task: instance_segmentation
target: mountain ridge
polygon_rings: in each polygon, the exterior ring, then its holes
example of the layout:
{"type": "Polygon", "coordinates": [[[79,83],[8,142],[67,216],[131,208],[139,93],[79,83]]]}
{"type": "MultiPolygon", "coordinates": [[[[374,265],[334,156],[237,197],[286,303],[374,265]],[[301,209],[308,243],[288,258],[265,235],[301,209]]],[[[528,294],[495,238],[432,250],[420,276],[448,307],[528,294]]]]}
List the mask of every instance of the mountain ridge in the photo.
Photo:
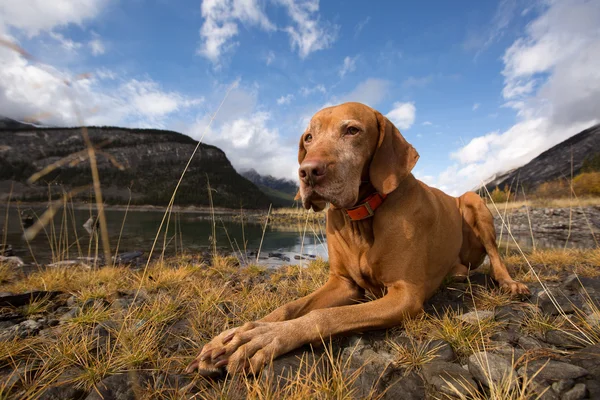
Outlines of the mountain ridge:
{"type": "MultiPolygon", "coordinates": [[[[130,188],[132,204],[164,205],[168,203],[181,173],[198,142],[192,138],[178,132],[167,130],[86,126],[91,140],[98,148],[97,160],[104,196],[108,204],[124,204],[128,202],[130,188]]],[[[25,201],[45,201],[48,197],[48,189],[58,194],[92,182],[89,164],[82,154],[70,161],[71,166],[58,168],[35,184],[27,184],[27,179],[37,171],[85,149],[80,127],[39,127],[4,118],[0,122],[0,193],[7,195],[9,186],[13,186],[13,198],[25,201]]],[[[236,172],[224,152],[215,146],[201,143],[178,190],[175,205],[210,205],[208,190],[210,184],[213,206],[233,208],[267,208],[271,201],[257,186],[236,172]]]]}
{"type": "Polygon", "coordinates": [[[503,190],[505,186],[510,187],[517,184],[527,190],[533,190],[543,183],[555,180],[564,177],[571,177],[571,170],[575,176],[582,170],[585,162],[600,153],[600,124],[597,124],[574,135],[543,152],[529,162],[517,168],[498,174],[489,178],[484,186],[491,192],[496,186],[503,190]]]}

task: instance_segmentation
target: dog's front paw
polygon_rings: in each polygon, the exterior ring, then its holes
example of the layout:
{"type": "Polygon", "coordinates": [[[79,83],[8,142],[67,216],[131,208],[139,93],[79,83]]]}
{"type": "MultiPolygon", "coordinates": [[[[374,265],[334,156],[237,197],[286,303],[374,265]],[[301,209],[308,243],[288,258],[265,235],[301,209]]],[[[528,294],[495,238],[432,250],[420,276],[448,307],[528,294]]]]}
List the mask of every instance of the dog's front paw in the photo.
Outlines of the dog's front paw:
{"type": "Polygon", "coordinates": [[[187,367],[185,371],[187,373],[192,373],[196,371],[202,376],[211,377],[217,377],[223,373],[222,365],[217,365],[224,353],[223,347],[232,339],[237,327],[223,332],[214,338],[202,348],[200,353],[187,367]]]}
{"type": "Polygon", "coordinates": [[[530,295],[530,291],[526,285],[511,279],[512,280],[499,281],[500,289],[514,296],[525,297],[530,295]]]}

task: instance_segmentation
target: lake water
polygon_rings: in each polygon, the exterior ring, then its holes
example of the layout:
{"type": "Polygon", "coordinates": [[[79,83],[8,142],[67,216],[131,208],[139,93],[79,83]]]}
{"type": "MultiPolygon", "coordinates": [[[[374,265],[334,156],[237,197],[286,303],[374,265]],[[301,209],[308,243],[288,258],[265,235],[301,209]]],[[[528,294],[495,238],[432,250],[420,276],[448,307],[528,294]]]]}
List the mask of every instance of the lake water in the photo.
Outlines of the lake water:
{"type": "MultiPolygon", "coordinates": [[[[50,263],[53,257],[52,247],[61,249],[62,256],[54,259],[73,259],[79,256],[88,256],[90,245],[95,250],[95,240],[83,226],[90,217],[90,210],[69,209],[66,219],[61,208],[55,216],[53,224],[49,224],[30,242],[31,252],[23,236],[23,231],[18,210],[14,205],[9,208],[7,223],[5,223],[7,206],[0,207],[0,217],[2,232],[0,244],[6,236],[6,243],[12,245],[14,253],[26,262],[33,262],[32,251],[38,263],[50,263]],[[68,240],[63,232],[61,240],[61,226],[68,225],[68,240]]],[[[297,258],[313,258],[308,256],[328,257],[323,235],[303,234],[299,228],[267,226],[263,233],[263,227],[260,223],[235,222],[216,215],[215,220],[216,243],[218,248],[225,252],[256,252],[260,246],[263,265],[276,261],[264,259],[271,253],[280,253],[279,258],[289,258],[297,263],[297,258]],[[303,253],[307,257],[300,257],[303,253]]],[[[107,210],[106,214],[112,254],[114,254],[122,226],[123,230],[119,244],[119,253],[131,251],[143,251],[146,257],[149,253],[164,214],[157,211],[129,211],[126,216],[124,211],[107,210]]],[[[172,255],[180,252],[182,247],[189,252],[209,251],[212,247],[212,235],[213,225],[207,214],[193,213],[172,213],[165,245],[164,233],[160,235],[153,254],[160,254],[164,246],[166,255],[172,255]]],[[[40,217],[45,209],[33,207],[33,211],[40,217]]]]}
{"type": "MultiPolygon", "coordinates": [[[[315,257],[328,258],[324,232],[321,228],[309,229],[304,233],[304,227],[280,226],[269,224],[264,232],[262,224],[232,221],[229,215],[215,216],[216,245],[221,252],[243,254],[242,259],[248,261],[256,260],[256,252],[260,248],[260,264],[271,266],[302,263],[315,257]]],[[[43,264],[56,260],[74,259],[81,256],[93,255],[96,247],[95,240],[82,225],[90,218],[90,210],[70,208],[65,219],[62,208],[55,216],[53,224],[49,224],[29,243],[31,252],[24,238],[18,210],[14,205],[9,208],[7,223],[5,205],[0,207],[0,245],[6,239],[7,244],[12,245],[15,254],[30,264],[35,258],[38,263],[43,264]]],[[[114,254],[122,226],[123,230],[119,244],[119,253],[142,250],[144,258],[148,256],[164,213],[159,211],[126,211],[108,210],[106,212],[112,254],[114,254]]],[[[182,248],[193,253],[208,251],[212,248],[212,234],[213,226],[209,215],[196,212],[172,213],[167,238],[161,233],[153,254],[160,255],[164,246],[166,256],[180,253],[182,248]]],[[[560,235],[535,235],[536,248],[569,247],[580,248],[595,247],[595,243],[589,236],[573,235],[566,241],[568,231],[564,230],[560,235]]],[[[531,234],[527,231],[514,231],[514,237],[524,251],[532,248],[531,234]]],[[[504,234],[499,242],[499,247],[515,249],[513,240],[504,234]]],[[[29,209],[39,216],[44,212],[44,207],[29,209]]]]}

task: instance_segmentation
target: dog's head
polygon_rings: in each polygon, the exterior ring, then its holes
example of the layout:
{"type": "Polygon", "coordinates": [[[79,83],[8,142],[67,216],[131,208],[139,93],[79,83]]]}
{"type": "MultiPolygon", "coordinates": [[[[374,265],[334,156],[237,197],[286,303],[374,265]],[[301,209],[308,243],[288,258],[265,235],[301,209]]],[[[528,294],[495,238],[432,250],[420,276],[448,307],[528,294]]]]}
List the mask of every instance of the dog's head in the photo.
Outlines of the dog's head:
{"type": "Polygon", "coordinates": [[[328,202],[339,208],[350,208],[358,202],[360,183],[370,182],[379,193],[388,194],[394,190],[405,177],[409,175],[419,157],[418,153],[404,138],[399,131],[387,118],[377,111],[361,103],[345,103],[340,105],[323,109],[314,115],[300,140],[298,153],[300,186],[299,196],[305,208],[317,211],[322,210],[328,202]]]}

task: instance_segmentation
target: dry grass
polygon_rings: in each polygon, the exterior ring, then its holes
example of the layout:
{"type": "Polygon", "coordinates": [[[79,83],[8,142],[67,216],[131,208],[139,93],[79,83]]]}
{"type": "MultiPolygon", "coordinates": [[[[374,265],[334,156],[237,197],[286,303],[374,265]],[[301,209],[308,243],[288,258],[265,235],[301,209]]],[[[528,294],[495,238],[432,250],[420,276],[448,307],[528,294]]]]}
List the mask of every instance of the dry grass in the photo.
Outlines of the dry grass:
{"type": "Polygon", "coordinates": [[[440,349],[441,345],[431,347],[431,340],[419,341],[409,336],[409,345],[400,344],[393,340],[388,342],[395,356],[395,361],[396,365],[404,367],[406,375],[407,374],[413,371],[419,371],[425,364],[434,360],[437,356],[436,352],[440,349]]]}
{"type": "MultiPolygon", "coordinates": [[[[179,373],[202,344],[225,328],[260,318],[275,308],[312,291],[324,283],[328,275],[328,265],[321,261],[315,261],[306,268],[291,267],[269,275],[259,266],[240,268],[238,260],[228,257],[217,257],[213,266],[197,264],[183,258],[150,265],[146,273],[123,267],[108,267],[98,270],[51,268],[34,273],[21,280],[9,280],[0,285],[0,291],[21,292],[33,290],[58,290],[73,295],[78,306],[87,305],[62,324],[50,329],[51,335],[39,335],[34,338],[0,342],[0,365],[15,366],[33,362],[44,364],[27,383],[27,396],[34,396],[48,386],[66,379],[64,374],[68,372],[68,381],[88,390],[108,375],[135,370],[160,371],[176,369],[179,373]],[[175,323],[183,323],[182,330],[171,331],[175,323]],[[131,289],[140,285],[140,291],[132,304],[135,293],[131,289]],[[108,332],[104,336],[97,336],[101,326],[108,332]]],[[[311,363],[306,362],[302,373],[294,379],[294,389],[286,387],[286,394],[296,398],[306,398],[303,393],[328,393],[336,398],[351,398],[351,382],[343,364],[334,357],[311,363]],[[316,364],[328,365],[330,375],[326,378],[317,373],[316,364]]],[[[49,313],[52,302],[44,298],[18,310],[26,316],[49,313]]],[[[260,398],[263,389],[258,383],[242,382],[240,390],[248,391],[250,398],[260,398]]],[[[208,384],[203,382],[199,385],[209,391],[208,384]]]]}
{"type": "MultiPolygon", "coordinates": [[[[530,208],[575,208],[600,205],[600,197],[582,197],[580,198],[541,198],[523,201],[495,202],[498,208],[502,213],[505,209],[510,210],[518,209],[526,206],[530,208]]],[[[493,204],[489,203],[488,207],[493,214],[496,214],[495,208],[493,204]]]]}
{"type": "Polygon", "coordinates": [[[583,277],[595,277],[600,276],[600,248],[594,249],[554,249],[536,250],[527,254],[514,254],[503,257],[505,264],[515,272],[515,279],[525,282],[535,282],[538,280],[529,267],[529,265],[533,266],[540,279],[550,282],[562,280],[568,274],[576,274],[583,277]]]}

